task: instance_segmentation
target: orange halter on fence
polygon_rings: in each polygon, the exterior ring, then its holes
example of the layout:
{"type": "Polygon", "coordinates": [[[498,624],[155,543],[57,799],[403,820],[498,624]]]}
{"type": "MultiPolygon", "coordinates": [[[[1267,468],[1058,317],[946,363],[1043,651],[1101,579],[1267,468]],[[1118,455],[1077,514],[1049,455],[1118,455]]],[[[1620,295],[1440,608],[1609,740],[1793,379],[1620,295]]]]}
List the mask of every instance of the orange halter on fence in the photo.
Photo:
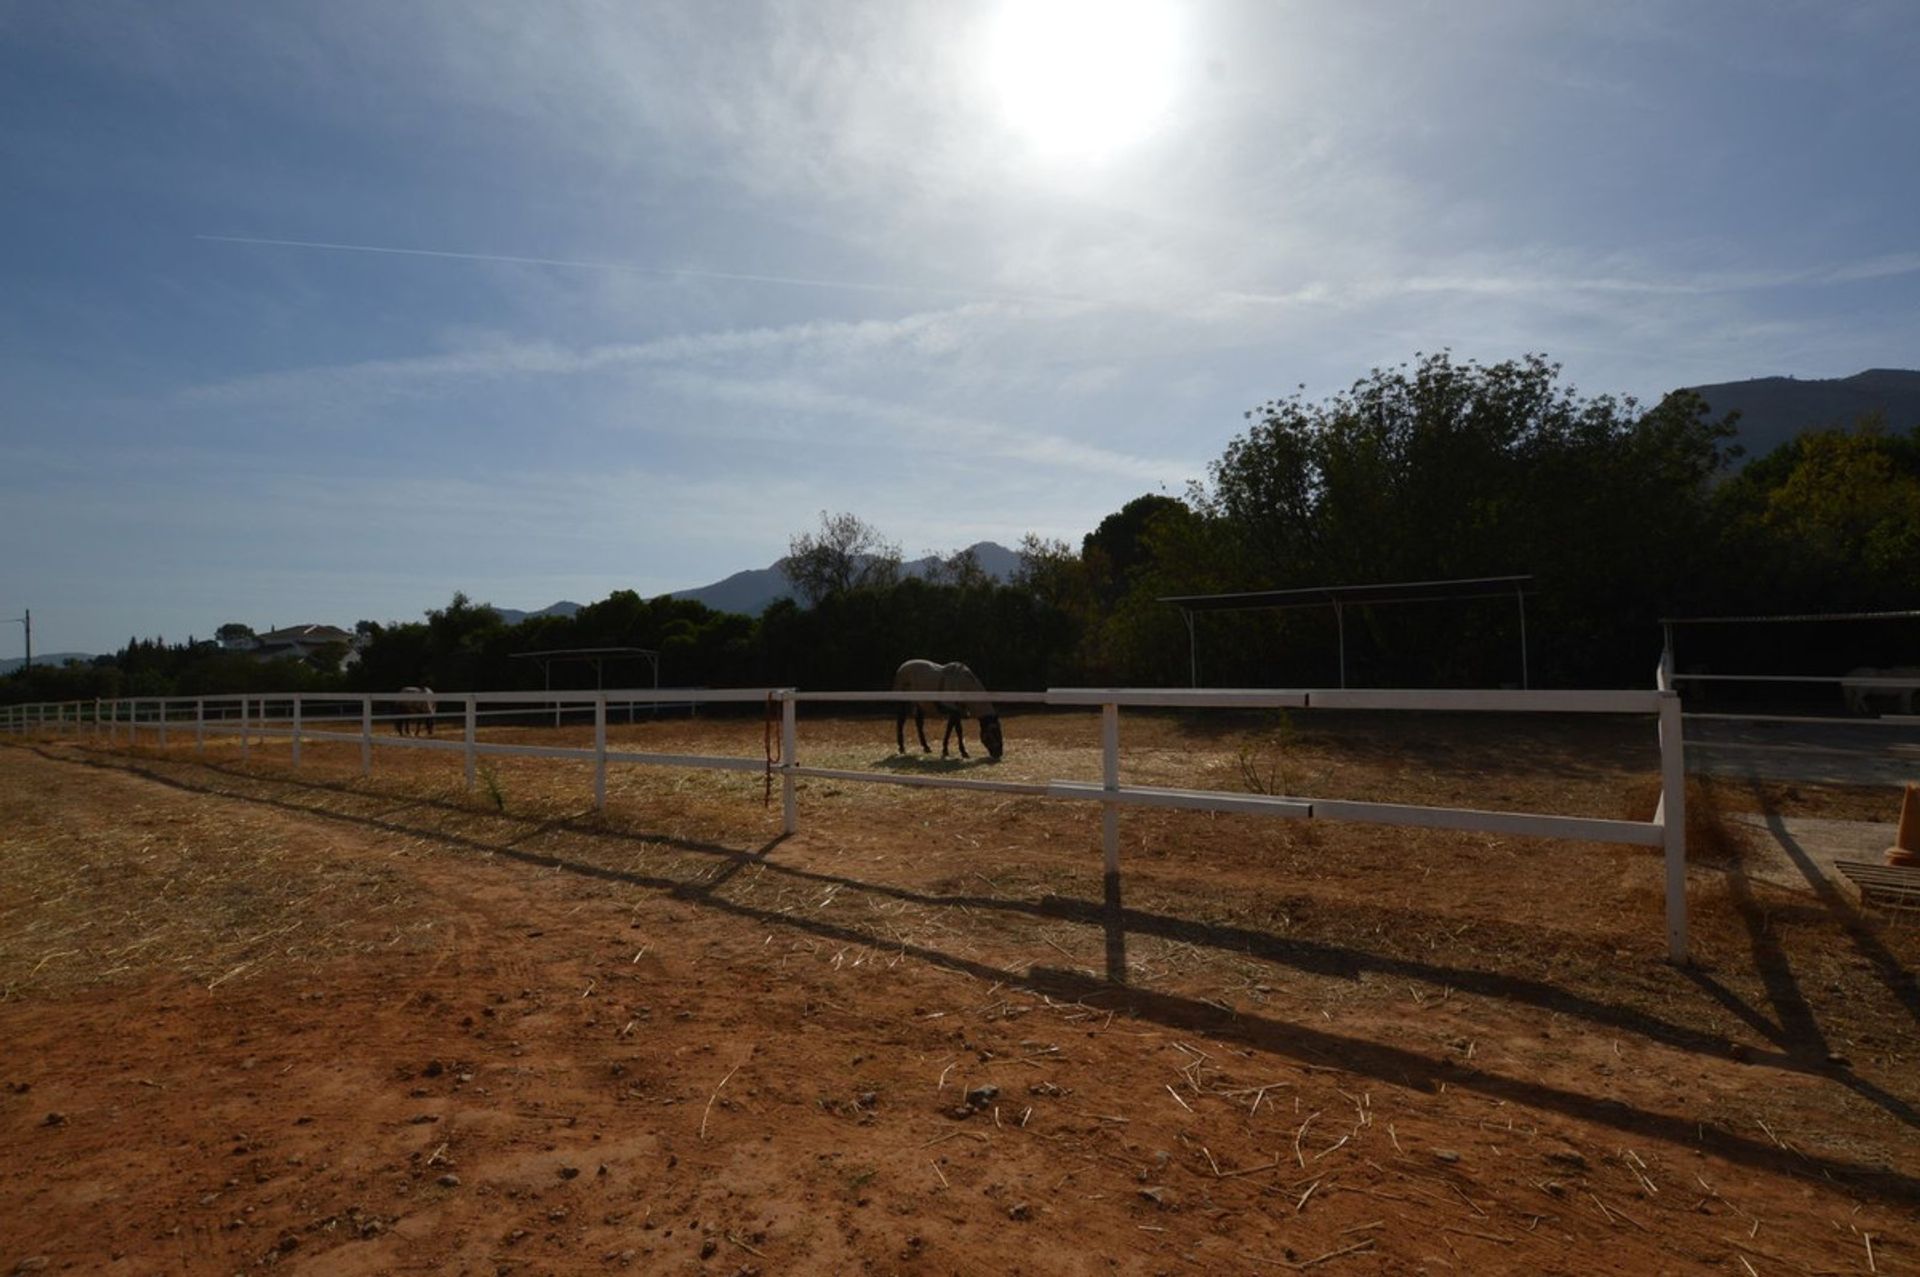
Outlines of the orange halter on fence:
{"type": "Polygon", "coordinates": [[[784,763],[783,752],[784,741],[782,735],[776,735],[775,726],[779,716],[776,711],[776,698],[770,691],[766,697],[766,709],[764,721],[764,748],[766,760],[763,795],[763,806],[770,805],[773,770],[776,765],[784,763]]]}

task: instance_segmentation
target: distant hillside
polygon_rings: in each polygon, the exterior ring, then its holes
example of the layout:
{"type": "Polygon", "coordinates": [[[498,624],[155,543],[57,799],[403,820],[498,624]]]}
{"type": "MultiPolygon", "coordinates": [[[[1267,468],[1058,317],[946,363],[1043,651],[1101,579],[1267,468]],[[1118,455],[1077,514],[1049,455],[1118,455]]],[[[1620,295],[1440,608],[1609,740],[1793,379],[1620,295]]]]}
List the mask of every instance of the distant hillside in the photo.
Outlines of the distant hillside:
{"type": "MultiPolygon", "coordinates": [[[[93,654],[77,652],[55,652],[57,653],[36,654],[33,659],[34,665],[60,667],[70,661],[91,662],[94,658],[93,654]]],[[[10,674],[19,669],[25,664],[24,658],[0,658],[0,675],[10,674]]]]}
{"type": "MultiPolygon", "coordinates": [[[[756,616],[777,599],[795,595],[793,584],[776,563],[766,568],[740,571],[709,585],[673,592],[671,597],[697,600],[716,610],[756,616]]],[[[981,567],[988,575],[1001,582],[1010,580],[1020,565],[1019,553],[993,542],[980,542],[970,547],[981,567]]],[[[943,561],[943,556],[929,556],[902,564],[903,575],[925,577],[943,561]]]]}
{"type": "Polygon", "coordinates": [[[1920,371],[1875,368],[1846,378],[1804,380],[1788,377],[1773,377],[1692,387],[1718,416],[1728,411],[1739,411],[1739,439],[1749,460],[1758,459],[1807,430],[1852,425],[1871,411],[1882,413],[1890,430],[1904,431],[1920,425],[1920,371]]]}
{"type": "Polygon", "coordinates": [[[536,611],[526,611],[502,607],[494,607],[507,625],[515,625],[527,619],[554,616],[573,617],[583,605],[563,600],[536,611]]]}

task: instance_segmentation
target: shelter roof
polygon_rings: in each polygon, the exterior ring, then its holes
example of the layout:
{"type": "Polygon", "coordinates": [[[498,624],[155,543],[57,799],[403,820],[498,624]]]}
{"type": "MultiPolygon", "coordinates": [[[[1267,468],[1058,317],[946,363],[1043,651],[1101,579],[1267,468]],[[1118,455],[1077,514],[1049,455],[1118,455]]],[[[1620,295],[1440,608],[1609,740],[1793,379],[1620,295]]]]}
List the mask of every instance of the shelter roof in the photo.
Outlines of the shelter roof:
{"type": "Polygon", "coordinates": [[[1279,590],[1160,597],[1158,601],[1194,611],[1274,609],[1353,604],[1378,604],[1501,596],[1523,593],[1533,579],[1531,575],[1508,576],[1357,585],[1341,585],[1279,590]]]}
{"type": "Polygon", "coordinates": [[[1694,617],[1670,617],[1660,619],[1663,625],[1684,624],[1845,621],[1920,618],[1920,610],[1897,610],[1838,613],[1694,617]]]}

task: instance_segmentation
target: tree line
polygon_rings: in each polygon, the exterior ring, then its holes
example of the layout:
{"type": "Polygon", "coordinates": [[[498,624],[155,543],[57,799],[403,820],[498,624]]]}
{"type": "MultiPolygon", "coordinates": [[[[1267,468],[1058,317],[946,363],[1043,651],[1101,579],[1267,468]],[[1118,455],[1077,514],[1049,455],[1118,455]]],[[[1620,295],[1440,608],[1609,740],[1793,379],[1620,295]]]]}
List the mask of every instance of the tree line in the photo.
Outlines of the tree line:
{"type": "MultiPolygon", "coordinates": [[[[358,654],[263,662],[211,642],[140,640],[89,665],[15,671],[0,687],[6,701],[276,690],[380,691],[420,683],[443,691],[540,688],[542,671],[517,653],[591,646],[657,649],[663,686],[881,687],[902,658],[965,659],[994,688],[1075,684],[1183,685],[1189,678],[1188,629],[1163,596],[1527,574],[1529,677],[1536,686],[1646,686],[1667,616],[1893,610],[1920,605],[1920,424],[1898,431],[1882,420],[1823,424],[1743,467],[1735,421],[1683,391],[1645,408],[1627,397],[1581,395],[1543,355],[1481,365],[1440,352],[1372,372],[1324,401],[1280,397],[1248,411],[1245,427],[1182,496],[1142,495],[1107,517],[1077,544],[1028,535],[1015,579],[997,582],[962,552],[924,576],[903,575],[900,549],[854,513],[822,514],[819,527],[795,534],[783,564],[795,592],[754,617],[717,612],[698,602],[617,591],[576,613],[507,623],[495,609],[459,593],[417,622],[359,624],[358,654]]],[[[1510,598],[1349,609],[1345,642],[1349,682],[1376,686],[1491,686],[1518,680],[1518,614],[1510,598]]],[[[1202,684],[1324,686],[1336,677],[1336,629],[1324,609],[1208,614],[1196,621],[1202,684]]],[[[1715,654],[1728,660],[1920,664],[1903,631],[1719,636],[1715,654]]],[[[649,669],[613,665],[609,684],[645,685],[649,669]]],[[[554,686],[582,686],[585,667],[555,667],[554,686]]]]}

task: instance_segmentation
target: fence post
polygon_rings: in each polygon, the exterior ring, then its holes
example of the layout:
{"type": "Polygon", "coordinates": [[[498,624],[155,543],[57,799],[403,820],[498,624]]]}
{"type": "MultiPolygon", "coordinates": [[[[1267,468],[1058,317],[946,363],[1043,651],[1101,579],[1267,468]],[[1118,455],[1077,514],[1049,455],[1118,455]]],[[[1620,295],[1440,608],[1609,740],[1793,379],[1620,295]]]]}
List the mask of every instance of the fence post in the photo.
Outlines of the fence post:
{"type": "Polygon", "coordinates": [[[167,745],[167,726],[169,702],[163,698],[157,702],[159,715],[158,726],[158,744],[163,750],[167,745]]]}
{"type": "Polygon", "coordinates": [[[781,755],[783,762],[783,832],[790,835],[797,832],[797,799],[796,784],[792,769],[796,765],[797,735],[797,703],[792,694],[794,689],[788,689],[783,699],[781,738],[781,755]]]}
{"type": "Polygon", "coordinates": [[[361,773],[363,777],[370,776],[372,741],[372,698],[366,695],[362,698],[361,731],[361,773]]]}
{"type": "Polygon", "coordinates": [[[291,767],[298,768],[301,763],[302,742],[301,742],[303,707],[301,694],[295,692],[292,703],[292,722],[291,767]]]}
{"type": "Polygon", "coordinates": [[[472,792],[476,786],[476,755],[475,746],[477,713],[475,696],[469,693],[465,699],[465,783],[468,791],[472,792]]]}
{"type": "Polygon", "coordinates": [[[100,725],[102,702],[97,696],[94,700],[90,736],[97,743],[100,733],[100,725]]]}
{"type": "Polygon", "coordinates": [[[239,730],[241,757],[243,761],[249,759],[249,698],[243,694],[239,700],[239,730]]]}
{"type": "Polygon", "coordinates": [[[1686,773],[1683,748],[1681,703],[1678,692],[1668,689],[1660,692],[1659,735],[1662,771],[1662,800],[1660,808],[1664,832],[1666,916],[1670,960],[1679,965],[1688,961],[1686,885],[1686,773]]]}
{"type": "Polygon", "coordinates": [[[1108,794],[1102,805],[1102,821],[1107,978],[1113,983],[1124,984],[1127,979],[1124,924],[1119,861],[1119,809],[1116,797],[1119,786],[1119,708],[1117,703],[1105,703],[1102,708],[1103,788],[1108,794]]]}
{"type": "Polygon", "coordinates": [[[594,712],[595,778],[594,782],[595,810],[604,813],[606,806],[607,701],[603,691],[596,694],[594,712]]]}

